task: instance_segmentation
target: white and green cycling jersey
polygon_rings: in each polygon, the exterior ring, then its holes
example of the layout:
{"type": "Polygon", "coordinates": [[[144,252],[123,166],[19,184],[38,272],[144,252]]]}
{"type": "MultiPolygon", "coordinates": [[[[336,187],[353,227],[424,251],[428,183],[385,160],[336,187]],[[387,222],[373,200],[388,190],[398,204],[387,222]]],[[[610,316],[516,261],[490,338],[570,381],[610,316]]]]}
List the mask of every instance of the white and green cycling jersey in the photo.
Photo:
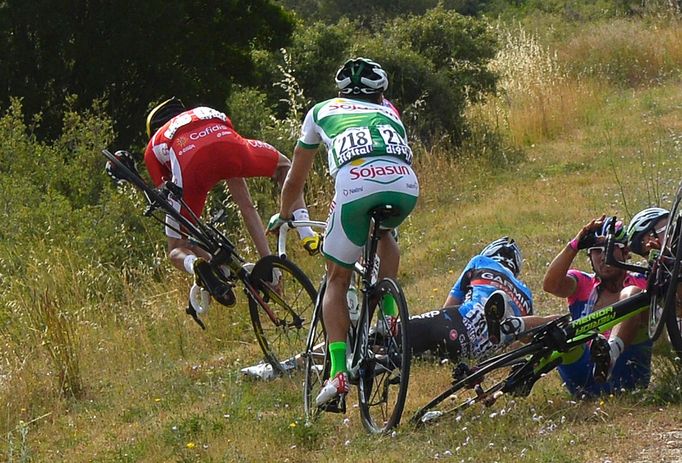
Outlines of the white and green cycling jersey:
{"type": "Polygon", "coordinates": [[[412,161],[412,152],[407,142],[406,131],[398,115],[392,107],[359,100],[344,98],[335,98],[317,104],[308,112],[303,123],[301,136],[298,142],[300,146],[311,149],[318,147],[320,143],[324,143],[328,153],[328,166],[330,175],[335,176],[340,167],[357,158],[379,156],[395,156],[410,165],[412,161]]]}

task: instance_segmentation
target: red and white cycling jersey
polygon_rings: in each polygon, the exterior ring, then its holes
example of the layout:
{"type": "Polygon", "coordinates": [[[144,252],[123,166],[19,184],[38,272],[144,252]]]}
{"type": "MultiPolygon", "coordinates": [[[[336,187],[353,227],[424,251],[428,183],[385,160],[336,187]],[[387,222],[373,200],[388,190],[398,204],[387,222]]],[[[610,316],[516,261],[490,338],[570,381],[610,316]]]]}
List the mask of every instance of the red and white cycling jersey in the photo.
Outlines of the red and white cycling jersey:
{"type": "MultiPolygon", "coordinates": [[[[183,188],[183,199],[195,215],[201,216],[208,192],[221,180],[238,177],[273,177],[278,163],[279,153],[274,147],[262,141],[242,138],[234,129],[231,120],[223,113],[209,107],[198,107],[179,114],[170,120],[153,135],[146,148],[144,157],[146,166],[155,185],[160,186],[164,181],[169,180],[183,188]]],[[[180,236],[167,227],[166,231],[168,236],[179,238],[180,236]]],[[[175,223],[167,218],[167,224],[177,227],[175,223]]],[[[183,215],[189,218],[189,212],[182,210],[183,215]]],[[[178,210],[180,204],[174,204],[178,210]]]]}

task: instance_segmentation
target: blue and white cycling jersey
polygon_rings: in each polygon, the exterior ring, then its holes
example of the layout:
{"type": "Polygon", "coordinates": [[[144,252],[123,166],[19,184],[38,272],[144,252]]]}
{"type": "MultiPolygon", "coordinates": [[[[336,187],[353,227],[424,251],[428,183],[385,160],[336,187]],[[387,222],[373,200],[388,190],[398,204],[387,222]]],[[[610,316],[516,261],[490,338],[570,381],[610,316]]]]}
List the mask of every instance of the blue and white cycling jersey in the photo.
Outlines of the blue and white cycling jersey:
{"type": "Polygon", "coordinates": [[[515,277],[511,271],[490,257],[478,255],[471,259],[450,292],[451,296],[463,301],[459,309],[466,327],[470,344],[469,346],[462,346],[464,355],[477,359],[493,346],[489,339],[484,314],[484,305],[490,295],[497,290],[502,290],[509,297],[512,313],[507,313],[506,316],[518,316],[533,315],[532,294],[529,288],[521,281],[515,277]]]}

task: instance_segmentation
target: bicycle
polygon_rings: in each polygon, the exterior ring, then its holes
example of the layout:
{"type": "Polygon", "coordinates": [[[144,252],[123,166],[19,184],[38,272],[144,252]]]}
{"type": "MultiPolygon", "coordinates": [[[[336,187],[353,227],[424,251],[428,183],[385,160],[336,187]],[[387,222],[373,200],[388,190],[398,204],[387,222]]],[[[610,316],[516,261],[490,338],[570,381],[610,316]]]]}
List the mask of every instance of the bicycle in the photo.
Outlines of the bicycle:
{"type": "Polygon", "coordinates": [[[662,334],[663,326],[667,327],[668,336],[671,343],[678,356],[682,356],[682,337],[680,323],[680,307],[679,297],[682,297],[682,287],[680,283],[680,267],[682,259],[682,247],[680,243],[680,230],[682,230],[682,210],[680,206],[682,199],[682,181],[679,186],[670,212],[668,224],[660,250],[653,250],[653,264],[651,271],[652,287],[657,290],[652,293],[651,309],[649,313],[649,335],[654,341],[662,334]],[[673,280],[674,275],[674,284],[670,284],[673,280]]]}
{"type": "MultiPolygon", "coordinates": [[[[360,300],[357,316],[352,316],[348,337],[349,350],[347,359],[349,382],[358,386],[358,403],[363,424],[367,430],[373,433],[384,433],[399,424],[406,398],[409,378],[411,355],[408,342],[406,325],[409,319],[407,304],[402,290],[398,283],[390,278],[378,279],[379,260],[376,253],[381,222],[397,213],[395,209],[389,205],[374,208],[370,213],[372,223],[368,241],[364,248],[362,261],[355,264],[354,271],[355,287],[359,290],[360,300]],[[387,293],[394,298],[398,308],[398,318],[402,326],[395,333],[388,329],[374,329],[389,326],[386,317],[379,303],[387,293]]],[[[331,364],[326,346],[327,342],[322,313],[322,302],[326,287],[326,278],[322,279],[303,356],[305,364],[304,393],[304,405],[307,422],[313,422],[323,411],[345,413],[346,409],[345,398],[319,407],[315,403],[315,398],[329,376],[331,364]]]]}
{"type": "MultiPolygon", "coordinates": [[[[204,222],[193,213],[182,199],[182,189],[168,180],[158,189],[150,186],[142,179],[133,163],[124,163],[106,149],[101,152],[115,168],[117,179],[131,184],[143,193],[147,206],[143,214],[169,226],[157,213],[166,214],[180,225],[169,227],[211,255],[210,264],[217,278],[232,287],[239,281],[248,300],[250,317],[256,338],[266,360],[279,375],[291,371],[292,367],[285,359],[292,359],[305,348],[307,328],[316,301],[317,291],[304,272],[291,261],[282,256],[271,255],[261,258],[251,267],[238,253],[234,245],[216,226],[225,212],[221,211],[208,222],[204,222]],[[182,209],[187,210],[191,220],[180,213],[182,209]],[[176,210],[170,201],[180,204],[180,210],[176,210]]],[[[186,311],[202,328],[207,328],[190,301],[186,311]]]]}
{"type": "MultiPolygon", "coordinates": [[[[418,426],[434,421],[442,417],[459,413],[476,404],[490,406],[504,394],[520,397],[528,396],[534,384],[543,376],[561,364],[564,357],[570,355],[582,346],[619,323],[654,307],[657,303],[655,295],[666,294],[662,304],[665,309],[670,309],[670,298],[676,297],[676,291],[671,292],[670,287],[676,288],[677,284],[670,285],[671,281],[679,282],[679,268],[682,248],[679,244],[680,216],[676,215],[677,226],[668,228],[666,239],[671,245],[666,255],[665,249],[659,254],[654,253],[646,267],[618,261],[613,255],[614,242],[610,236],[607,240],[606,253],[607,263],[632,271],[643,272],[648,275],[647,290],[596,311],[580,319],[572,320],[566,315],[519,335],[523,339],[531,339],[527,344],[483,361],[472,367],[463,362],[453,368],[453,380],[451,386],[418,410],[413,416],[411,421],[418,426]]],[[[682,339],[669,332],[670,340],[674,351],[679,354],[682,346],[682,339]]],[[[673,209],[677,211],[682,196],[679,192],[673,209]]],[[[670,322],[670,316],[664,313],[659,319],[670,322]]]]}

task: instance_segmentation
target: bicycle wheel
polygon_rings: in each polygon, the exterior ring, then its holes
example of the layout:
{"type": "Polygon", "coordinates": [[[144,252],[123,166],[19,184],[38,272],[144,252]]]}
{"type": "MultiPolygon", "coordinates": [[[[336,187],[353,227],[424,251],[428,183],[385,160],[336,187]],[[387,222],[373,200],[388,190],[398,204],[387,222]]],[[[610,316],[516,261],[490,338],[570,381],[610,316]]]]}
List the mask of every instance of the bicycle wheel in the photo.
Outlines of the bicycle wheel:
{"type": "MultiPolygon", "coordinates": [[[[527,395],[539,374],[533,370],[534,362],[530,361],[528,356],[536,353],[543,348],[539,343],[532,343],[489,359],[471,368],[466,363],[461,363],[453,368],[453,385],[418,410],[411,420],[415,425],[420,426],[446,416],[458,416],[465,410],[477,404],[481,404],[487,407],[491,406],[508,388],[512,390],[518,395],[527,395]]],[[[553,367],[548,364],[547,368],[553,367]]]]}
{"type": "MultiPolygon", "coordinates": [[[[653,277],[653,288],[649,314],[649,335],[654,341],[658,339],[665,325],[669,325],[668,320],[675,318],[677,292],[680,267],[680,259],[682,259],[682,248],[679,244],[680,216],[671,216],[666,230],[662,248],[656,262],[655,273],[653,277]]],[[[671,338],[673,345],[682,343],[679,337],[679,328],[675,334],[674,326],[671,338]]]]}
{"type": "Polygon", "coordinates": [[[255,264],[248,282],[254,287],[247,286],[246,292],[249,297],[249,307],[252,324],[259,344],[268,362],[280,373],[287,373],[301,366],[299,359],[306,346],[307,326],[312,316],[317,294],[314,287],[306,275],[293,262],[271,254],[261,259],[255,264]],[[281,273],[280,281],[274,286],[272,282],[274,268],[281,273]]]}
{"type": "Polygon", "coordinates": [[[331,363],[328,355],[326,333],[323,322],[322,300],[326,286],[326,278],[322,283],[318,296],[318,300],[313,315],[308,334],[304,356],[305,362],[304,395],[304,409],[307,422],[311,422],[319,416],[322,411],[315,405],[315,399],[319,393],[325,381],[329,376],[331,363]]]}
{"type": "Polygon", "coordinates": [[[384,433],[399,424],[407,395],[411,357],[406,327],[409,322],[409,313],[403,292],[399,285],[391,279],[383,279],[375,287],[371,299],[380,300],[385,294],[390,294],[397,303],[399,327],[396,334],[389,329],[377,329],[372,333],[371,327],[388,326],[383,310],[377,310],[376,301],[373,307],[366,305],[366,311],[361,317],[361,323],[366,323],[358,332],[359,339],[357,345],[363,352],[359,376],[358,399],[363,424],[371,433],[384,433]]]}
{"type": "Polygon", "coordinates": [[[682,314],[678,314],[676,310],[673,309],[668,312],[668,317],[666,322],[668,335],[673,351],[678,357],[682,358],[682,314]]]}

